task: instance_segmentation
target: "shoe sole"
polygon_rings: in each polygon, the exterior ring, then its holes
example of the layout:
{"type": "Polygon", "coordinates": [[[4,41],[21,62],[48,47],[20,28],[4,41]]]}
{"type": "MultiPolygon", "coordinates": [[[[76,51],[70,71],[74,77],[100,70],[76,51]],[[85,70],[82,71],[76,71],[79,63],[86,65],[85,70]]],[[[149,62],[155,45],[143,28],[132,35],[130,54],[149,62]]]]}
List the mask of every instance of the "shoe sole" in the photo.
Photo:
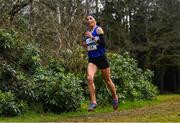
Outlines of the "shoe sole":
{"type": "Polygon", "coordinates": [[[113,109],[116,110],[118,109],[118,106],[113,106],[113,109]]]}
{"type": "Polygon", "coordinates": [[[94,111],[96,107],[92,109],[88,109],[89,112],[94,111]]]}

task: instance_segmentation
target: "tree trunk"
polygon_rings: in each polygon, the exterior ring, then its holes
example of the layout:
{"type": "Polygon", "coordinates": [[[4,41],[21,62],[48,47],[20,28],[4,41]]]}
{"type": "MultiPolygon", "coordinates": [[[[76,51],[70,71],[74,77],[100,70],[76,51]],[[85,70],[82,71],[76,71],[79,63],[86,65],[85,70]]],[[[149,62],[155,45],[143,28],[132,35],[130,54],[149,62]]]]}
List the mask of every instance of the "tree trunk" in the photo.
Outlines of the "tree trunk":
{"type": "Polygon", "coordinates": [[[57,4],[57,9],[56,7],[58,21],[58,24],[61,24],[61,16],[59,4],[57,4]]]}
{"type": "Polygon", "coordinates": [[[89,0],[86,0],[86,13],[89,13],[89,0]]]}
{"type": "Polygon", "coordinates": [[[96,14],[99,15],[98,10],[99,9],[98,6],[98,0],[94,1],[96,2],[96,14]]]}
{"type": "Polygon", "coordinates": [[[30,10],[29,19],[29,23],[28,27],[30,31],[30,35],[33,36],[33,31],[34,19],[33,8],[33,4],[32,0],[31,0],[29,4],[30,7],[29,12],[30,10]]]}

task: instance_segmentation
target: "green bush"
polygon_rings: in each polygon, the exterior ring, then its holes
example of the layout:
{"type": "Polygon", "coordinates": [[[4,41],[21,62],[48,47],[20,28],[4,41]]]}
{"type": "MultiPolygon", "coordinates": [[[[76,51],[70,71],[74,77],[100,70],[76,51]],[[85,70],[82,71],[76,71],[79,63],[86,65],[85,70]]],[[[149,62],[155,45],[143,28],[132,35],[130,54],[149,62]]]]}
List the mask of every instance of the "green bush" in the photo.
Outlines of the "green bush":
{"type": "Polygon", "coordinates": [[[83,98],[82,93],[82,87],[80,86],[81,82],[80,79],[76,77],[68,71],[66,71],[64,67],[55,59],[51,57],[45,60],[49,62],[45,64],[42,64],[42,60],[40,48],[34,43],[29,43],[27,46],[23,45],[20,47],[18,53],[22,56],[17,59],[12,59],[12,62],[3,64],[0,65],[0,89],[6,92],[10,91],[14,94],[16,98],[20,99],[25,100],[30,104],[31,100],[42,104],[45,110],[49,111],[58,112],[71,111],[76,110],[80,107],[80,103],[83,98]]]}
{"type": "Polygon", "coordinates": [[[126,51],[123,55],[113,54],[109,54],[109,56],[111,64],[112,78],[115,83],[116,84],[118,85],[118,89],[117,90],[120,96],[120,98],[133,99],[131,100],[138,99],[150,99],[158,94],[158,90],[157,89],[152,83],[152,79],[153,75],[154,75],[152,71],[148,70],[143,71],[142,69],[138,68],[138,66],[137,61],[130,57],[130,55],[126,51]]]}
{"type": "Polygon", "coordinates": [[[14,81],[16,77],[16,72],[14,68],[13,69],[12,65],[6,64],[1,64],[0,67],[0,89],[4,91],[9,91],[12,86],[12,84],[15,84],[14,81]]]}
{"type": "MultiPolygon", "coordinates": [[[[107,54],[110,62],[111,70],[111,77],[117,89],[117,92],[121,100],[127,100],[146,99],[150,99],[156,96],[158,93],[157,87],[155,87],[152,83],[152,78],[154,74],[153,72],[147,69],[148,70],[143,71],[142,69],[138,68],[138,65],[136,60],[130,57],[129,53],[126,52],[122,55],[121,55],[113,53],[109,53],[107,54]]],[[[103,80],[100,71],[98,71],[95,77],[95,80],[94,80],[96,88],[97,100],[99,105],[104,105],[112,101],[112,98],[111,93],[106,84],[103,80]]],[[[89,91],[84,91],[87,98],[88,95],[89,97],[89,91]]],[[[88,88],[87,84],[86,85],[83,89],[88,90],[88,88]]],[[[87,82],[85,79],[83,83],[87,83],[87,82]]],[[[84,75],[81,77],[85,77],[84,75]]]]}
{"type": "MultiPolygon", "coordinates": [[[[13,114],[18,114],[18,112],[23,112],[22,108],[17,108],[18,104],[23,106],[23,103],[16,103],[16,99],[25,100],[29,104],[33,101],[38,104],[42,104],[45,111],[61,112],[78,110],[80,108],[80,104],[83,99],[83,95],[89,96],[85,74],[87,62],[86,58],[81,47],[77,47],[73,49],[62,49],[59,51],[59,55],[56,59],[46,54],[42,54],[41,47],[35,43],[31,43],[17,44],[21,41],[12,34],[7,32],[0,31],[0,40],[2,41],[0,45],[1,51],[4,51],[10,49],[8,55],[4,52],[3,57],[4,56],[7,61],[0,65],[0,90],[7,93],[11,92],[13,96],[9,96],[10,100],[15,107],[13,111],[11,111],[16,113],[9,113],[6,115],[13,114]],[[71,73],[76,73],[76,77],[74,74],[71,73]]],[[[108,55],[110,59],[112,76],[113,81],[117,86],[117,91],[121,99],[149,99],[153,97],[157,94],[157,89],[151,84],[153,72],[149,70],[143,71],[137,67],[137,61],[131,58],[128,53],[121,55],[110,53],[108,55]]],[[[110,92],[106,88],[106,84],[102,80],[100,73],[99,71],[95,80],[98,103],[103,105],[107,103],[111,98],[110,92]]]]}
{"type": "Polygon", "coordinates": [[[55,68],[56,72],[49,68],[50,69],[39,68],[33,78],[33,80],[36,84],[36,92],[38,95],[39,96],[38,99],[44,105],[44,109],[48,111],[59,112],[69,111],[73,111],[79,109],[80,107],[80,103],[83,98],[82,93],[82,88],[80,85],[81,81],[71,73],[66,73],[63,68],[57,67],[59,68],[55,68]],[[58,72],[57,73],[57,69],[60,71],[58,72]]]}
{"type": "MultiPolygon", "coordinates": [[[[126,99],[127,100],[146,99],[150,99],[157,95],[158,93],[158,91],[156,87],[151,83],[153,75],[154,75],[152,71],[148,70],[143,71],[142,69],[138,68],[137,61],[130,57],[130,56],[126,51],[123,55],[119,55],[114,53],[109,53],[108,56],[110,62],[111,70],[111,77],[113,81],[116,86],[119,97],[122,100],[126,99]]],[[[97,95],[97,99],[98,103],[103,105],[107,103],[107,102],[111,102],[112,100],[111,94],[109,90],[109,88],[107,92],[107,87],[105,83],[102,79],[101,74],[102,73],[98,72],[96,77],[95,78],[96,91],[97,95]]]]}
{"type": "Polygon", "coordinates": [[[15,46],[15,42],[14,35],[6,31],[7,30],[0,29],[0,53],[4,52],[4,50],[7,50],[13,48],[15,46]]]}
{"type": "Polygon", "coordinates": [[[26,111],[27,111],[28,107],[27,109],[27,105],[26,103],[22,101],[16,102],[16,98],[15,98],[14,94],[10,93],[12,92],[8,92],[2,93],[4,92],[0,91],[0,116],[13,116],[21,114],[26,111]]]}
{"type": "Polygon", "coordinates": [[[18,68],[14,69],[11,65],[4,65],[1,67],[2,73],[1,71],[1,76],[5,76],[0,79],[4,78],[5,84],[0,83],[1,87],[4,91],[9,91],[13,92],[18,99],[26,100],[29,104],[33,101],[39,103],[41,103],[46,111],[61,112],[78,110],[80,107],[80,103],[83,98],[82,92],[83,94],[82,87],[79,85],[81,84],[81,80],[74,75],[66,71],[65,70],[61,65],[51,59],[51,60],[49,64],[46,68],[42,66],[35,69],[34,71],[34,75],[29,76],[29,75],[17,69],[18,68]]]}
{"type": "Polygon", "coordinates": [[[30,79],[30,78],[25,72],[21,71],[16,67],[13,66],[9,64],[1,64],[0,67],[0,90],[4,91],[5,92],[11,91],[15,96],[19,99],[30,101],[31,101],[32,98],[30,97],[34,97],[33,99],[34,101],[35,95],[33,92],[34,84],[30,79]]]}
{"type": "Polygon", "coordinates": [[[83,71],[85,71],[87,63],[87,59],[85,58],[87,58],[84,52],[85,51],[82,47],[78,46],[75,46],[71,49],[60,49],[58,58],[61,63],[66,69],[67,70],[74,73],[79,74],[79,73],[83,73],[83,71]]]}
{"type": "Polygon", "coordinates": [[[106,84],[103,80],[102,75],[101,77],[101,73],[102,72],[98,71],[94,81],[95,82],[96,90],[97,99],[98,105],[104,105],[109,104],[107,103],[112,101],[111,93],[110,90],[109,90],[107,85],[106,84]]]}
{"type": "Polygon", "coordinates": [[[19,58],[18,63],[21,67],[22,68],[28,73],[31,74],[33,74],[36,69],[36,68],[40,67],[42,62],[41,57],[41,53],[40,49],[38,45],[34,43],[30,43],[24,46],[22,46],[20,53],[21,51],[21,58],[19,58]]]}

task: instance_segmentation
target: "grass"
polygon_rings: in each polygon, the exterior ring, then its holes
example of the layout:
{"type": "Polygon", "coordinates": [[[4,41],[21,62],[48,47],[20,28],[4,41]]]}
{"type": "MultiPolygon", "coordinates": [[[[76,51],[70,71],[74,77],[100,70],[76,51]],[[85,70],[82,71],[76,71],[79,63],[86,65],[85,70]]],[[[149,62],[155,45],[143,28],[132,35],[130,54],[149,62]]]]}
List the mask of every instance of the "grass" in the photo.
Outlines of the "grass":
{"type": "MultiPolygon", "coordinates": [[[[59,121],[64,121],[67,119],[69,119],[77,117],[88,116],[93,115],[113,112],[112,106],[110,105],[109,105],[102,107],[98,107],[95,111],[91,112],[88,112],[87,109],[87,105],[85,102],[82,106],[81,110],[76,112],[66,112],[61,114],[47,113],[38,113],[34,111],[30,111],[20,116],[10,117],[0,117],[0,122],[26,122],[49,122],[47,121],[54,122],[59,121]]],[[[174,98],[178,98],[180,95],[160,95],[155,98],[151,100],[143,100],[131,101],[127,101],[124,103],[120,103],[120,110],[126,110],[138,108],[146,106],[155,105],[157,105],[161,103],[162,102],[164,102],[172,100],[174,98]]],[[[141,119],[148,119],[148,117],[144,117],[141,119]]],[[[172,114],[171,116],[171,114],[168,116],[173,117],[174,115],[172,114]]],[[[176,114],[178,113],[176,112],[175,112],[176,114]]],[[[158,118],[158,115],[157,116],[158,118]]]]}

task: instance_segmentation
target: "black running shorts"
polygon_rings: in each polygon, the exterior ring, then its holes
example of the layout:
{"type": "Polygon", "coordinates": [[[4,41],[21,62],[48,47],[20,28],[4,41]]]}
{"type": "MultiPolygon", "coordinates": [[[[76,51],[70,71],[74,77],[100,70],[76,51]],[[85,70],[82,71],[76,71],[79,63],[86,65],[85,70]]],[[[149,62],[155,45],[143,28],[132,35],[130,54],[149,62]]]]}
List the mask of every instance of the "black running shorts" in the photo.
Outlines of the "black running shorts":
{"type": "Polygon", "coordinates": [[[107,58],[104,54],[103,56],[102,56],[95,58],[89,58],[88,62],[91,63],[95,64],[99,69],[105,69],[109,67],[110,66],[107,58]]]}

